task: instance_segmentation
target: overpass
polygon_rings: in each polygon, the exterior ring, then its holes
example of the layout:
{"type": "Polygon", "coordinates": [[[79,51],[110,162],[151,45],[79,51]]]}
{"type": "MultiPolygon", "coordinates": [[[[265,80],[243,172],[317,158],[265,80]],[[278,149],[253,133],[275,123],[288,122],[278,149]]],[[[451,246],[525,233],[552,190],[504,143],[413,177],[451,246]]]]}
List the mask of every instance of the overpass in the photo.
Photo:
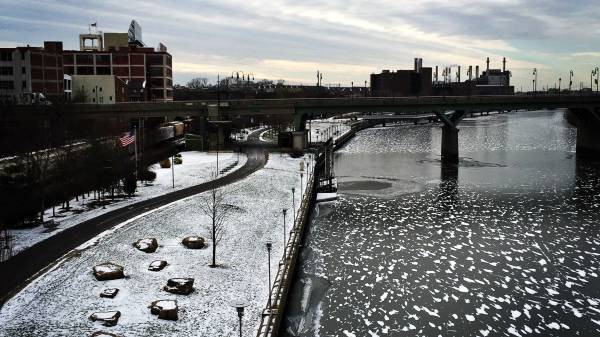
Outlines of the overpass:
{"type": "Polygon", "coordinates": [[[17,125],[20,121],[63,120],[83,119],[90,120],[104,120],[110,118],[125,120],[139,118],[164,117],[172,119],[178,117],[191,117],[204,120],[232,120],[248,118],[274,119],[281,118],[294,122],[296,130],[303,130],[305,123],[308,119],[329,117],[353,112],[372,113],[418,114],[433,113],[443,122],[442,143],[442,156],[452,162],[458,161],[458,125],[465,116],[472,113],[489,111],[528,110],[564,108],[573,111],[581,120],[578,136],[578,150],[587,153],[600,154],[600,132],[596,132],[600,126],[600,95],[574,95],[529,95],[493,96],[458,96],[325,98],[263,99],[229,100],[220,101],[217,108],[217,101],[180,101],[161,103],[121,103],[108,105],[90,104],[74,104],[50,106],[20,106],[0,107],[0,123],[7,125],[17,125]],[[447,115],[448,110],[455,112],[447,115]]]}

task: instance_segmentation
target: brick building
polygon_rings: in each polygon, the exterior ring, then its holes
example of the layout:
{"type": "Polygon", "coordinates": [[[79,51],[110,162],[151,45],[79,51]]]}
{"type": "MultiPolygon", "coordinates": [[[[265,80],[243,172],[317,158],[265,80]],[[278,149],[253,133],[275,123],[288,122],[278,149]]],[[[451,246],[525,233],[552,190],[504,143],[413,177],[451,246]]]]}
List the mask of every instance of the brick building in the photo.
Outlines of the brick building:
{"type": "Polygon", "coordinates": [[[422,68],[422,59],[415,59],[415,66],[413,70],[399,70],[395,71],[384,70],[379,74],[371,74],[370,80],[371,86],[371,92],[372,96],[427,96],[432,95],[432,68],[422,68]]]}
{"type": "Polygon", "coordinates": [[[126,47],[110,47],[100,51],[64,51],[64,73],[71,75],[113,75],[124,81],[128,88],[130,101],[173,101],[172,66],[172,57],[165,49],[156,51],[152,48],[131,45],[126,47]]]}
{"type": "Polygon", "coordinates": [[[62,42],[55,42],[45,41],[43,47],[32,47],[0,48],[0,101],[12,103],[25,103],[25,98],[28,94],[37,93],[42,94],[52,102],[58,102],[63,100],[64,96],[63,79],[63,47],[62,42]]]}

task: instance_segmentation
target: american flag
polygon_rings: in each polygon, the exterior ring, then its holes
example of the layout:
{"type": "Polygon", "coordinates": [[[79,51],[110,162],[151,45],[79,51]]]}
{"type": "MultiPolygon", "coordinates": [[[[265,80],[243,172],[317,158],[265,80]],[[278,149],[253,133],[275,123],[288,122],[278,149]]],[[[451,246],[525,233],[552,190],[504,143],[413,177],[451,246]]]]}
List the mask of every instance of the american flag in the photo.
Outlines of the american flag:
{"type": "Polygon", "coordinates": [[[134,131],[129,131],[131,132],[125,132],[119,139],[120,143],[122,147],[125,147],[135,142],[135,135],[134,131]]]}

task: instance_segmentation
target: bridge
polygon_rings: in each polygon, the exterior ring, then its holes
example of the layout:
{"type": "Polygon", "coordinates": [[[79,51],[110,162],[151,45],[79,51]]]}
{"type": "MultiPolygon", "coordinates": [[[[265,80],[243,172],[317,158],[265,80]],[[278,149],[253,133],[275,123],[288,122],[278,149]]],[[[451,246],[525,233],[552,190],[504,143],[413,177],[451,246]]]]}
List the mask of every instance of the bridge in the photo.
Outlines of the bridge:
{"type": "Polygon", "coordinates": [[[562,108],[571,110],[579,121],[578,128],[577,151],[587,155],[600,156],[600,95],[512,95],[510,96],[457,96],[405,97],[326,98],[268,99],[258,99],[215,101],[188,101],[161,103],[122,103],[109,105],[87,104],[76,104],[49,106],[15,106],[0,108],[0,123],[4,125],[17,125],[21,122],[51,120],[70,120],[74,119],[95,120],[117,119],[123,121],[142,118],[161,117],[172,119],[178,117],[190,117],[203,120],[226,120],[231,121],[257,118],[269,120],[278,118],[293,121],[296,129],[302,132],[308,119],[323,118],[354,112],[365,113],[423,114],[435,114],[442,123],[442,157],[448,162],[458,162],[458,125],[463,118],[471,113],[494,111],[552,109],[562,108]]]}

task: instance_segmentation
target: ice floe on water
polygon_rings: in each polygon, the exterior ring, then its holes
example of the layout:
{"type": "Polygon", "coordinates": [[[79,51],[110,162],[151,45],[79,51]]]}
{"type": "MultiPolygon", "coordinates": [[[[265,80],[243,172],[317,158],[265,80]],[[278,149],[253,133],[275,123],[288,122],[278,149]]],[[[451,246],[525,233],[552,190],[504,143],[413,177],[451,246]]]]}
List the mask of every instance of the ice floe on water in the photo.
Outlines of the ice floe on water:
{"type": "Polygon", "coordinates": [[[320,276],[332,281],[322,301],[323,315],[318,323],[320,336],[338,335],[344,330],[359,336],[527,336],[600,335],[600,294],[597,290],[600,258],[600,175],[595,167],[582,166],[573,158],[576,131],[565,123],[561,112],[533,112],[505,115],[486,119],[483,126],[474,120],[462,126],[459,141],[461,150],[478,161],[499,164],[482,167],[459,167],[457,174],[447,177],[440,166],[432,161],[419,162],[422,157],[439,155],[440,127],[428,126],[389,128],[362,131],[339,153],[337,171],[349,178],[368,176],[410,181],[423,189],[387,196],[365,193],[342,193],[337,203],[321,207],[305,246],[320,249],[319,258],[303,260],[303,265],[317,265],[320,276]]]}

